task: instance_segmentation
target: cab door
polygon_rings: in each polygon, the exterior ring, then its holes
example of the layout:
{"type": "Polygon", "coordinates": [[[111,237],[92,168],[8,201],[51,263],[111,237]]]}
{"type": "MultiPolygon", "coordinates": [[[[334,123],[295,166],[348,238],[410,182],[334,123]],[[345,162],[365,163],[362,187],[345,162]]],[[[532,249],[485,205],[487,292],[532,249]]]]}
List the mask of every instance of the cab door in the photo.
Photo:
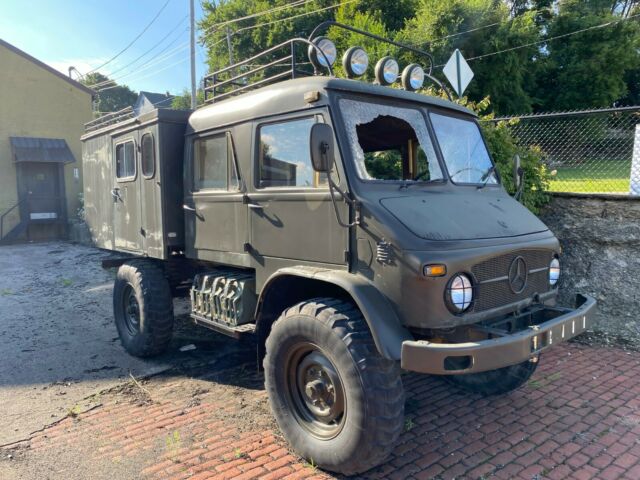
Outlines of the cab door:
{"type": "Polygon", "coordinates": [[[234,141],[231,131],[227,130],[200,135],[190,140],[187,154],[189,159],[185,179],[185,221],[187,257],[240,266],[250,266],[250,260],[245,248],[248,237],[248,228],[247,209],[237,163],[234,141]]]}
{"type": "MultiPolygon", "coordinates": [[[[348,230],[338,225],[331,200],[326,176],[319,174],[313,170],[310,155],[309,136],[313,123],[328,121],[328,111],[319,111],[277,117],[255,124],[254,161],[254,179],[248,202],[251,229],[250,250],[259,263],[266,258],[282,259],[279,265],[290,263],[315,263],[345,265],[348,248],[348,230]]],[[[348,219],[348,210],[344,202],[338,200],[338,208],[343,218],[348,219]]],[[[334,176],[334,181],[339,182],[338,176],[334,176]]]]}
{"type": "Polygon", "coordinates": [[[141,217],[140,185],[139,181],[138,140],[136,133],[130,133],[113,139],[114,172],[113,185],[111,192],[113,201],[114,215],[114,241],[116,249],[138,252],[142,250],[141,217]]]}

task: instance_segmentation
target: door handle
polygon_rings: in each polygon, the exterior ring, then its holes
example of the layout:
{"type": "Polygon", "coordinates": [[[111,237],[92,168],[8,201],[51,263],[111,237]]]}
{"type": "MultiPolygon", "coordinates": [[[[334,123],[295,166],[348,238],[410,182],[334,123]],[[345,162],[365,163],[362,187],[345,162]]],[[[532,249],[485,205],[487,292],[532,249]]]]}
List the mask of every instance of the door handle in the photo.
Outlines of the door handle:
{"type": "Polygon", "coordinates": [[[248,206],[250,209],[259,210],[264,210],[265,207],[264,206],[259,204],[249,203],[248,206]]]}
{"type": "Polygon", "coordinates": [[[183,209],[187,211],[195,212],[197,211],[196,209],[185,204],[183,204],[183,209]]]}
{"type": "Polygon", "coordinates": [[[121,198],[119,191],[121,189],[117,188],[114,188],[110,191],[115,203],[118,199],[122,199],[121,198]]]}

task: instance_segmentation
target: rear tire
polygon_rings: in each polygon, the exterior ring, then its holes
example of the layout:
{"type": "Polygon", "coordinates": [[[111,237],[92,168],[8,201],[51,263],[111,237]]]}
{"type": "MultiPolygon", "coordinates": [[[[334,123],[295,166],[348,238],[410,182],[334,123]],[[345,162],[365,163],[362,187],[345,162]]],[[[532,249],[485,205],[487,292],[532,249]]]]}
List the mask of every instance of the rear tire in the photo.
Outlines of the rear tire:
{"type": "Polygon", "coordinates": [[[121,342],[126,351],[132,355],[139,357],[148,357],[160,354],[165,351],[171,339],[174,321],[173,312],[173,301],[169,285],[163,271],[148,260],[132,260],[119,267],[114,285],[113,296],[114,318],[121,342]]]}
{"type": "Polygon", "coordinates": [[[301,303],[285,311],[274,324],[266,343],[266,355],[264,360],[265,382],[272,411],[282,432],[297,453],[311,463],[327,470],[349,475],[363,472],[380,464],[390,452],[403,429],[404,415],[404,395],[398,363],[383,358],[378,352],[362,314],[351,304],[328,298],[320,298],[301,303]]]}
{"type": "Polygon", "coordinates": [[[452,384],[469,391],[487,396],[507,393],[520,387],[526,383],[535,371],[539,362],[539,355],[525,362],[515,365],[494,370],[479,373],[445,376],[445,380],[452,384]]]}

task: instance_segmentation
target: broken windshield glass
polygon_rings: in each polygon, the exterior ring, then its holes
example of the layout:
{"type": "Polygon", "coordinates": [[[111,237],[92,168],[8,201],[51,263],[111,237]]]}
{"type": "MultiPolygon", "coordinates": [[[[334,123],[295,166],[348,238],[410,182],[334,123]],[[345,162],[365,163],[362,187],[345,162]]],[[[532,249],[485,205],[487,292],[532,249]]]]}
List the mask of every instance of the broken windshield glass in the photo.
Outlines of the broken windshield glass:
{"type": "Polygon", "coordinates": [[[366,180],[411,181],[431,181],[444,179],[423,115],[417,110],[343,99],[340,103],[358,175],[366,180]]]}

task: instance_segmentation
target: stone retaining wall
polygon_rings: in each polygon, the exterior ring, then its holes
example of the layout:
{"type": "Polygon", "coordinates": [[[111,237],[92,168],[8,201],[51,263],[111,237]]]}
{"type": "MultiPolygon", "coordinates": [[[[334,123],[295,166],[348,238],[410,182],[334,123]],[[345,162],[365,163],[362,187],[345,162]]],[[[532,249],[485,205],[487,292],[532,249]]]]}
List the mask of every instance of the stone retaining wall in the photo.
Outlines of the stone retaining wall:
{"type": "Polygon", "coordinates": [[[593,295],[599,302],[596,330],[640,345],[640,198],[554,195],[552,202],[540,216],[560,240],[562,247],[561,301],[569,305],[576,291],[593,295]]]}

